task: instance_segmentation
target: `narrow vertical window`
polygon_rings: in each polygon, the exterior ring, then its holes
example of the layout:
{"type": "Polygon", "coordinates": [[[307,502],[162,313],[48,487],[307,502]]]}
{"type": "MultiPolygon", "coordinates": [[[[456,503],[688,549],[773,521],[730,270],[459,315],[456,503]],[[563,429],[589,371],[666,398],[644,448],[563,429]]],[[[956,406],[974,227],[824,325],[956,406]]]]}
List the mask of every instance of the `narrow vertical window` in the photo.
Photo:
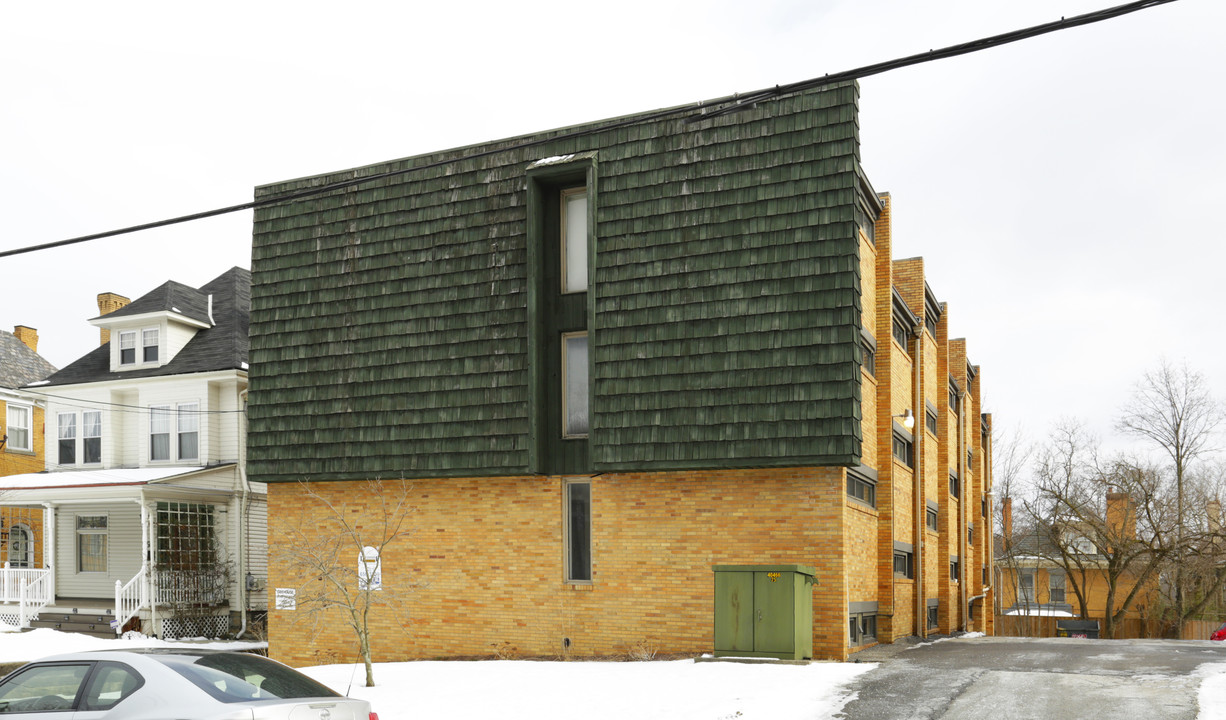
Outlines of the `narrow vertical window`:
{"type": "Polygon", "coordinates": [[[564,484],[566,556],[565,560],[566,580],[570,582],[590,582],[592,578],[591,565],[591,495],[589,482],[568,482],[564,484]]]}
{"type": "Polygon", "coordinates": [[[77,516],[77,572],[107,572],[108,524],[108,517],[104,515],[96,516],[77,516]]]}
{"type": "Polygon", "coordinates": [[[178,405],[177,431],[178,437],[178,459],[183,460],[199,460],[199,403],[187,403],[178,405]]]}
{"type": "Polygon", "coordinates": [[[150,461],[165,461],[170,459],[170,435],[171,415],[169,406],[150,406],[150,461]]]}
{"type": "Polygon", "coordinates": [[[120,352],[120,365],[134,364],[136,361],[136,331],[119,332],[120,352]]]}
{"type": "Polygon", "coordinates": [[[9,403],[7,407],[7,447],[11,450],[32,451],[31,440],[31,411],[29,407],[9,403]]]}
{"type": "Polygon", "coordinates": [[[159,332],[157,328],[147,329],[142,331],[143,362],[157,362],[159,358],[158,348],[159,340],[159,332]]]}
{"type": "Polygon", "coordinates": [[[563,436],[568,438],[587,437],[589,428],[588,375],[588,334],[584,333],[564,333],[562,337],[563,367],[563,436]]]}
{"type": "Polygon", "coordinates": [[[574,188],[561,191],[561,207],[562,293],[584,292],[588,289],[587,214],[587,195],[586,188],[574,188]]]}
{"type": "Polygon", "coordinates": [[[76,463],[76,417],[75,413],[58,414],[58,464],[63,465],[72,465],[76,463]]]}
{"type": "Polygon", "coordinates": [[[102,424],[100,411],[84,411],[82,417],[83,463],[90,464],[102,463],[101,453],[102,424]]]}

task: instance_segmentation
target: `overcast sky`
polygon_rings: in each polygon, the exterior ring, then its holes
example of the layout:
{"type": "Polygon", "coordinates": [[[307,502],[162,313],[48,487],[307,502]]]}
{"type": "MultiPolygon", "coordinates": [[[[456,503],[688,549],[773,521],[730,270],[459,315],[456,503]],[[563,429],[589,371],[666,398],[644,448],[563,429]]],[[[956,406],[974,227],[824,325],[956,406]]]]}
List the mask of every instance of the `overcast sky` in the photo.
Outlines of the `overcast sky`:
{"type": "MultiPolygon", "coordinates": [[[[792,82],[1102,9],[1121,0],[855,0],[568,3],[250,2],[37,2],[0,4],[0,250],[65,239],[249,201],[256,185],[792,82]]],[[[873,185],[894,197],[895,258],[924,256],[929,284],[949,309],[952,337],[967,337],[971,361],[982,366],[985,408],[998,422],[1040,436],[1059,417],[1081,417],[1104,436],[1140,374],[1164,357],[1203,371],[1217,395],[1226,395],[1226,335],[1218,326],[1226,246],[1216,214],[1226,195],[1226,1],[1182,0],[1116,19],[962,57],[917,66],[861,80],[861,158],[873,185]]],[[[251,212],[0,260],[0,328],[37,327],[43,356],[60,368],[97,346],[96,295],[107,290],[135,298],[170,279],[197,287],[233,266],[250,267],[251,212]]]]}

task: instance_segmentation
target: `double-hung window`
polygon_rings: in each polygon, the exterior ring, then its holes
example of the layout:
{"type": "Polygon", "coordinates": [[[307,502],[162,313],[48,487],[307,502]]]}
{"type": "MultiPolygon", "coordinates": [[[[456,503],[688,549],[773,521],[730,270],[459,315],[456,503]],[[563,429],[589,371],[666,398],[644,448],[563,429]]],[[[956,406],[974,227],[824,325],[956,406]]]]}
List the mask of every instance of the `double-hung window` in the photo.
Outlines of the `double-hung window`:
{"type": "Polygon", "coordinates": [[[914,448],[912,440],[902,436],[896,432],[893,436],[893,454],[896,459],[908,467],[914,467],[914,448]]]}
{"type": "Polygon", "coordinates": [[[1049,601],[1052,603],[1065,603],[1066,599],[1066,578],[1064,574],[1055,572],[1049,572],[1049,601]]]}
{"type": "Polygon", "coordinates": [[[182,403],[177,406],[178,411],[177,415],[178,455],[178,460],[199,460],[199,403],[182,403]]]}
{"type": "Polygon", "coordinates": [[[145,363],[157,362],[159,358],[159,330],[156,328],[142,330],[142,358],[145,363]]]}
{"type": "Polygon", "coordinates": [[[58,425],[58,465],[76,465],[76,446],[77,430],[75,413],[61,413],[57,415],[58,425]]]}
{"type": "Polygon", "coordinates": [[[82,416],[82,443],[83,455],[82,462],[86,464],[97,464],[102,462],[102,411],[83,411],[82,416]]]}
{"type": "Polygon", "coordinates": [[[149,457],[150,461],[167,461],[171,460],[170,443],[172,417],[171,410],[169,405],[150,406],[150,444],[149,457]]]}
{"type": "Polygon", "coordinates": [[[6,446],[9,450],[29,452],[33,450],[31,437],[32,415],[32,410],[30,406],[26,406],[8,403],[7,412],[6,432],[7,436],[6,446]]]}
{"type": "Polygon", "coordinates": [[[120,365],[136,364],[136,337],[137,333],[134,331],[123,331],[119,333],[120,353],[120,365]]]}

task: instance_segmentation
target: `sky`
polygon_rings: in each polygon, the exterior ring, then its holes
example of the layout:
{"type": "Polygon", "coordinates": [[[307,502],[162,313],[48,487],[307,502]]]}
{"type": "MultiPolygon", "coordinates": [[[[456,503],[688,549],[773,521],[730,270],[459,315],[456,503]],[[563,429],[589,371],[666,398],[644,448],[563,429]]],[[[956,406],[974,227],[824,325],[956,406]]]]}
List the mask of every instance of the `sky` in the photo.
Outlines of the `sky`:
{"type": "MultiPolygon", "coordinates": [[[[258,185],[798,81],[1098,10],[1121,0],[1034,0],[1006,3],[971,0],[793,0],[586,3],[386,2],[222,2],[207,4],[118,2],[6,3],[0,6],[0,250],[61,240],[247,202],[258,185]]],[[[1180,0],[1113,20],[863,79],[860,106],[862,161],[874,188],[892,193],[895,258],[924,256],[928,283],[948,308],[951,337],[967,337],[971,361],[981,366],[984,407],[998,426],[1041,437],[1060,418],[1080,418],[1105,439],[1138,379],[1165,358],[1203,372],[1215,395],[1226,398],[1226,333],[1214,332],[1226,248],[1212,212],[1226,194],[1226,134],[1218,129],[1226,109],[1226,2],[1180,0]]],[[[36,327],[43,356],[60,368],[97,346],[97,293],[115,292],[134,299],[170,279],[198,287],[235,265],[250,268],[251,212],[0,259],[0,328],[36,327]]]]}

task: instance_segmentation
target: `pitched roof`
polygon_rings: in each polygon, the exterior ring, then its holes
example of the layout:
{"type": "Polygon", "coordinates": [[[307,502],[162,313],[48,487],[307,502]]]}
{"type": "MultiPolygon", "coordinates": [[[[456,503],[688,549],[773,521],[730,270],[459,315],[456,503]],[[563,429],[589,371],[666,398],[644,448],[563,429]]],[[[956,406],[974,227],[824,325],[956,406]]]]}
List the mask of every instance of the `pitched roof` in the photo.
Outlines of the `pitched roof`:
{"type": "Polygon", "coordinates": [[[0,387],[14,388],[41,380],[56,372],[57,369],[10,332],[0,331],[0,387]]]}
{"type": "Polygon", "coordinates": [[[111,373],[109,343],[95,349],[48,378],[42,386],[61,385],[150,377],[158,377],[233,369],[244,369],[248,358],[248,339],[251,275],[247,269],[234,267],[198,289],[193,289],[179,283],[168,282],[126,306],[104,316],[108,318],[152,312],[169,311],[208,322],[208,296],[213,295],[212,315],[214,326],[199,331],[170,362],[160,367],[111,373]]]}
{"type": "Polygon", "coordinates": [[[207,293],[202,289],[196,289],[174,281],[168,281],[162,285],[123,307],[105,315],[108,319],[125,317],[157,312],[173,312],[201,322],[209,323],[207,293]]]}

